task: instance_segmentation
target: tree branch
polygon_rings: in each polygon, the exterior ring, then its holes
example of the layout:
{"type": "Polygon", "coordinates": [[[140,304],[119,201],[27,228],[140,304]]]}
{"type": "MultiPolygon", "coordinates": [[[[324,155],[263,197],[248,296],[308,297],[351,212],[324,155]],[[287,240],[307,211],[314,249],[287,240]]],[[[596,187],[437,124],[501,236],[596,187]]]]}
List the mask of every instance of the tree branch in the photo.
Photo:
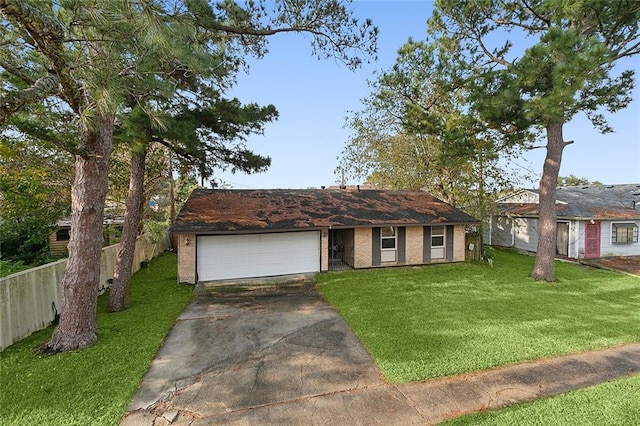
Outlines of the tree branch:
{"type": "Polygon", "coordinates": [[[157,136],[153,136],[151,141],[159,143],[164,146],[168,148],[173,152],[182,157],[190,161],[195,161],[199,163],[200,161],[196,158],[190,153],[185,150],[174,145],[167,141],[163,138],[157,136]]]}
{"type": "Polygon", "coordinates": [[[244,36],[242,35],[259,36],[268,36],[275,35],[279,33],[287,33],[291,32],[304,33],[309,33],[326,39],[336,48],[340,48],[339,44],[328,34],[319,30],[315,30],[305,26],[297,27],[298,26],[272,29],[262,28],[252,28],[246,27],[242,28],[220,24],[214,24],[212,28],[229,34],[244,36]]]}
{"type": "Polygon", "coordinates": [[[15,76],[32,85],[36,83],[36,79],[35,79],[23,72],[19,69],[5,62],[0,60],[0,67],[1,67],[9,73],[15,76]]]}
{"type": "Polygon", "coordinates": [[[474,38],[478,43],[482,50],[489,59],[495,63],[502,65],[508,68],[509,67],[513,65],[512,63],[501,58],[499,58],[492,54],[487,48],[483,42],[481,37],[479,35],[475,34],[474,33],[474,38]]]}
{"type": "Polygon", "coordinates": [[[68,137],[61,137],[57,135],[45,126],[43,127],[38,126],[41,123],[34,124],[34,122],[30,121],[13,120],[12,123],[19,131],[34,138],[47,142],[73,155],[84,155],[88,154],[84,150],[80,149],[73,143],[73,139],[68,137]]]}
{"type": "Polygon", "coordinates": [[[550,25],[550,21],[539,14],[534,10],[532,6],[528,4],[526,0],[522,0],[522,2],[526,9],[535,17],[545,23],[547,27],[550,25]]]}
{"type": "Polygon", "coordinates": [[[522,28],[531,31],[543,31],[547,29],[549,27],[544,26],[540,26],[528,25],[521,22],[512,21],[508,20],[497,19],[493,19],[491,20],[500,26],[513,26],[522,28]]]}
{"type": "Polygon", "coordinates": [[[63,56],[64,48],[64,27],[58,21],[42,13],[25,2],[18,0],[0,0],[0,13],[26,31],[37,46],[38,50],[42,53],[51,61],[50,72],[58,76],[65,100],[76,113],[80,112],[81,105],[83,104],[81,91],[68,72],[68,67],[63,56]]]}
{"type": "Polygon", "coordinates": [[[0,125],[5,124],[8,119],[16,112],[22,108],[26,104],[43,99],[49,94],[51,94],[59,83],[59,79],[52,74],[48,74],[35,81],[33,85],[26,89],[14,91],[10,91],[0,96],[0,125]]]}

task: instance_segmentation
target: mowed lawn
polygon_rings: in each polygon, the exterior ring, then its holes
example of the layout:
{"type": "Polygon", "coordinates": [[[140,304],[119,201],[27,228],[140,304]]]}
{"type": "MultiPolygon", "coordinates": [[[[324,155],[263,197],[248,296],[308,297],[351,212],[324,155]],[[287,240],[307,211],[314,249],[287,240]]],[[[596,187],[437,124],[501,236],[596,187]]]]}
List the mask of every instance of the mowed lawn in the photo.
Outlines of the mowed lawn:
{"type": "Polygon", "coordinates": [[[497,426],[536,426],[541,425],[550,426],[555,425],[562,426],[569,425],[573,426],[634,425],[640,424],[640,375],[635,375],[543,399],[498,410],[474,413],[443,423],[448,426],[486,425],[497,426]]]}
{"type": "Polygon", "coordinates": [[[557,262],[555,268],[557,283],[535,282],[528,277],[534,262],[534,257],[500,251],[495,254],[494,267],[484,263],[466,263],[326,273],[318,276],[318,290],[342,315],[372,355],[388,381],[398,383],[417,381],[495,367],[522,361],[640,341],[640,278],[607,271],[587,268],[573,264],[557,262]]]}

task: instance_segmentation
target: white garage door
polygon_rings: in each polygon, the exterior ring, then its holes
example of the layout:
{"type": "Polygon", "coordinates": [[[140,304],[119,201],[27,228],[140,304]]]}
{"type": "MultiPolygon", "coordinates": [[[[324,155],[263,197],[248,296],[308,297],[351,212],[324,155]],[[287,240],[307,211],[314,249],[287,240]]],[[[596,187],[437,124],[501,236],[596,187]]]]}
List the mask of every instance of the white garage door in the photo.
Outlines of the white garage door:
{"type": "Polygon", "coordinates": [[[282,233],[203,236],[197,238],[197,259],[198,281],[204,281],[271,276],[313,272],[320,271],[320,236],[318,231],[282,233]]]}

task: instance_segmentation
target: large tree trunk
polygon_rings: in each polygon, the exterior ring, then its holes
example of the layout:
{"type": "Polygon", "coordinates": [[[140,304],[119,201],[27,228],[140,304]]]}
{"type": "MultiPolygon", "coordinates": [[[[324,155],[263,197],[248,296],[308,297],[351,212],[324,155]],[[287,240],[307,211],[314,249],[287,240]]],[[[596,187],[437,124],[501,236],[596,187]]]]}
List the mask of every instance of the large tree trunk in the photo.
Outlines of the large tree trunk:
{"type": "Polygon", "coordinates": [[[126,204],[126,208],[122,236],[117,257],[113,281],[110,288],[107,310],[113,312],[121,311],[127,308],[129,283],[132,272],[132,267],[135,250],[135,245],[142,217],[144,200],[144,183],[145,163],[147,152],[146,148],[140,152],[133,152],[131,157],[130,184],[126,204]]]}
{"type": "Polygon", "coordinates": [[[101,253],[103,242],[103,214],[108,185],[109,159],[111,154],[114,119],[112,115],[98,115],[87,126],[80,124],[81,135],[80,154],[76,155],[75,178],[71,193],[72,200],[71,233],[68,247],[69,256],[62,280],[63,302],[59,322],[50,340],[41,347],[41,351],[58,352],[78,349],[93,344],[97,339],[96,309],[100,275],[101,253]]]}
{"type": "Polygon", "coordinates": [[[547,151],[539,187],[539,209],[538,242],[534,268],[531,274],[531,278],[550,282],[555,280],[554,273],[554,262],[556,251],[556,237],[557,217],[555,204],[556,200],[556,190],[563,150],[567,143],[563,139],[563,123],[553,123],[546,126],[547,137],[547,151]]]}

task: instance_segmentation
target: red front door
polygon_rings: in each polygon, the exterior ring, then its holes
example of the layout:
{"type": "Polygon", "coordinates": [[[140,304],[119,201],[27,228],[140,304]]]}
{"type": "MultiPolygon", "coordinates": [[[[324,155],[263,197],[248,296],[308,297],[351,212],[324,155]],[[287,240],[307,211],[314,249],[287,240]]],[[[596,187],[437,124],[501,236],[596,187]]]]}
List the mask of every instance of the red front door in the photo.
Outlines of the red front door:
{"type": "Polygon", "coordinates": [[[601,224],[600,222],[596,222],[592,223],[589,221],[585,221],[585,248],[584,252],[585,258],[596,258],[600,257],[600,246],[601,224]]]}

